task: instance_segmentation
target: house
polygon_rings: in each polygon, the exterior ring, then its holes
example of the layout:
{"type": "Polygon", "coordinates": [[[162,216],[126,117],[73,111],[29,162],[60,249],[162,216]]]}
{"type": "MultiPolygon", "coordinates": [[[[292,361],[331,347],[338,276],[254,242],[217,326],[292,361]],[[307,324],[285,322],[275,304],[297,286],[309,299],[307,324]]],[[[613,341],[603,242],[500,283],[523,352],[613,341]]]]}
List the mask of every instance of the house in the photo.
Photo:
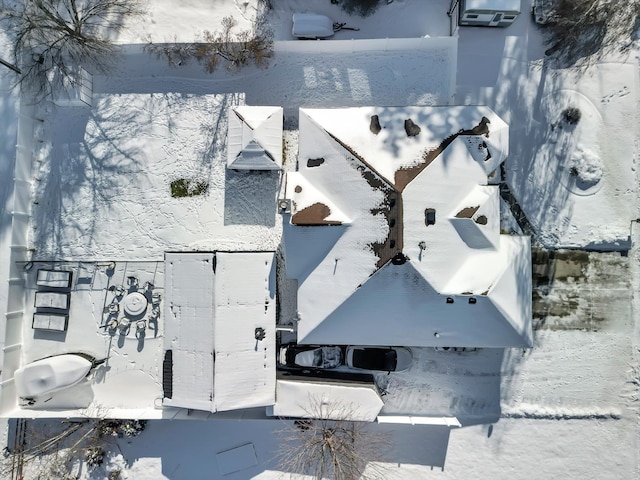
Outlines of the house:
{"type": "Polygon", "coordinates": [[[298,171],[287,175],[286,195],[292,210],[286,215],[284,236],[287,275],[298,281],[297,342],[304,344],[394,345],[432,347],[527,347],[532,345],[531,308],[531,259],[529,238],[500,233],[501,205],[498,168],[508,155],[508,126],[488,107],[378,107],[335,109],[300,109],[298,171]]]}
{"type": "MultiPolygon", "coordinates": [[[[531,345],[531,262],[529,237],[500,233],[502,205],[499,193],[499,167],[508,155],[508,126],[486,106],[457,107],[379,107],[300,110],[298,169],[287,174],[282,202],[285,275],[297,281],[296,299],[298,316],[295,326],[298,343],[430,347],[525,347],[531,345]]],[[[324,375],[290,374],[276,369],[277,326],[291,319],[277,318],[275,251],[219,250],[167,251],[162,261],[35,261],[22,264],[12,285],[24,306],[11,317],[7,338],[16,339],[6,351],[0,414],[15,417],[97,415],[96,405],[108,410],[106,416],[118,418],[175,418],[213,414],[306,417],[327,414],[324,405],[348,405],[349,418],[356,420],[405,421],[451,425],[460,425],[448,412],[383,411],[385,404],[375,375],[341,371],[324,375]],[[69,388],[58,389],[57,372],[49,370],[51,388],[34,394],[24,373],[43,372],[41,360],[69,354],[88,359],[93,373],[63,384],[69,388]],[[60,308],[51,302],[67,299],[60,308]]],[[[278,107],[233,107],[229,117],[227,169],[279,171],[282,161],[282,110],[278,107]]],[[[78,368],[65,356],[64,368],[80,372],[88,364],[77,357],[78,368]]],[[[343,418],[344,409],[333,413],[343,418]]]]}

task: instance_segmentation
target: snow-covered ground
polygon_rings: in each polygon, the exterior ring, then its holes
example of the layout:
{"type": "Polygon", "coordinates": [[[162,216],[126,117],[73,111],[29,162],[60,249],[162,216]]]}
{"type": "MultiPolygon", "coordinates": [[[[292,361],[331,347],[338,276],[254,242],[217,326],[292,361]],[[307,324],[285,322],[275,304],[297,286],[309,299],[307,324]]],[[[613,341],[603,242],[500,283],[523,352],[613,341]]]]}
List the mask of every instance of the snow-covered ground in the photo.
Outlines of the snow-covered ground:
{"type": "MultiPolygon", "coordinates": [[[[236,177],[237,195],[222,190],[225,170],[216,163],[224,160],[214,135],[224,98],[253,105],[282,105],[293,129],[297,107],[449,104],[456,84],[455,103],[487,104],[511,125],[511,152],[505,168],[514,193],[545,244],[627,249],[637,230],[638,205],[635,174],[638,151],[638,50],[629,58],[613,58],[579,77],[544,65],[540,34],[526,13],[507,29],[461,28],[456,76],[434,65],[445,63],[450,50],[386,51],[336,53],[287,51],[286,44],[276,44],[276,55],[267,70],[249,68],[234,76],[221,71],[209,77],[196,64],[174,69],[132,46],[113,78],[95,78],[96,103],[89,114],[52,109],[42,133],[53,155],[44,157],[34,211],[36,256],[158,258],[164,248],[219,248],[240,233],[243,242],[237,248],[261,244],[278,246],[280,217],[250,216],[266,197],[236,177]],[[175,177],[206,177],[213,188],[207,196],[173,200],[166,184],[175,177]],[[566,105],[580,107],[583,116],[575,129],[557,127],[559,113],[566,105]],[[225,217],[227,202],[236,203],[242,217],[225,217]],[[183,216],[178,200],[190,205],[183,216]],[[49,181],[57,174],[58,188],[49,181]]],[[[629,479],[638,477],[639,426],[637,292],[640,282],[640,256],[634,248],[628,256],[592,257],[581,271],[549,277],[549,286],[537,290],[548,308],[536,319],[535,346],[530,350],[461,352],[418,351],[411,372],[389,376],[385,408],[390,413],[423,412],[459,415],[465,427],[449,432],[433,427],[394,427],[395,463],[390,465],[387,478],[596,478],[629,479]]],[[[140,437],[120,444],[125,479],[220,478],[215,453],[250,442],[256,446],[258,467],[223,478],[280,478],[272,456],[279,445],[274,432],[279,422],[222,420],[210,422],[154,421],[140,437]]],[[[363,38],[435,35],[420,27],[423,17],[438,18],[421,0],[396,0],[367,18],[350,17],[326,1],[272,0],[276,39],[287,40],[290,12],[314,8],[361,28],[363,38]]],[[[147,27],[157,42],[178,32],[188,38],[211,25],[209,16],[192,14],[215,9],[216,18],[240,11],[249,18],[252,2],[226,1],[190,1],[191,10],[172,9],[168,0],[152,4],[153,21],[147,27]]],[[[2,284],[6,284],[11,182],[15,139],[15,97],[2,88],[2,117],[10,128],[3,128],[0,189],[2,284]]],[[[355,33],[341,31],[337,39],[351,38],[355,33]]],[[[295,129],[285,138],[295,142],[295,129]]],[[[133,36],[119,40],[131,44],[133,36]]]]}
{"type": "Polygon", "coordinates": [[[477,29],[460,29],[460,36],[456,103],[485,104],[491,107],[510,124],[511,152],[505,166],[508,183],[537,233],[537,239],[548,247],[584,247],[603,250],[624,250],[630,247],[630,222],[638,217],[636,166],[638,159],[638,132],[631,126],[637,124],[640,107],[638,61],[633,53],[610,58],[581,73],[568,69],[554,69],[544,59],[542,41],[539,31],[528,16],[522,14],[510,28],[496,31],[481,31],[485,41],[481,43],[477,29]],[[564,124],[561,113],[568,107],[575,107],[581,110],[581,120],[574,126],[564,124]]]}
{"type": "Polygon", "coordinates": [[[230,107],[243,101],[241,94],[193,95],[177,93],[153,94],[107,94],[95,97],[95,106],[91,112],[71,109],[57,110],[50,120],[52,142],[43,146],[45,159],[36,175],[43,178],[36,193],[38,204],[34,207],[33,244],[38,259],[163,259],[164,251],[181,249],[222,250],[274,250],[279,242],[280,226],[275,223],[275,202],[280,180],[279,174],[253,175],[228,175],[225,183],[227,117],[230,107]],[[208,184],[206,195],[171,197],[171,182],[182,179],[208,184]],[[60,181],[65,183],[66,189],[59,189],[60,181]]]}

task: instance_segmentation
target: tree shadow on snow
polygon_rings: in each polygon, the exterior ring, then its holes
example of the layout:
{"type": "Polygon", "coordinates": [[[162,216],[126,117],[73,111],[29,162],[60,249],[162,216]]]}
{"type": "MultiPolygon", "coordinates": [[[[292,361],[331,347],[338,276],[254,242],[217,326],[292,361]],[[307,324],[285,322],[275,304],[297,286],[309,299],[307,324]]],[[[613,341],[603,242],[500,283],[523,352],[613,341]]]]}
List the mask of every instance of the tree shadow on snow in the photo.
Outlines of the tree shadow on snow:
{"type": "Polygon", "coordinates": [[[0,234],[4,233],[5,229],[11,228],[11,219],[7,210],[8,203],[13,191],[13,181],[16,158],[16,142],[17,126],[18,122],[12,121],[16,114],[14,109],[17,98],[14,103],[8,92],[0,102],[0,119],[2,119],[3,128],[0,138],[0,156],[3,160],[0,163],[0,174],[4,180],[0,182],[0,234]]]}
{"type": "Polygon", "coordinates": [[[109,100],[97,108],[58,108],[51,119],[50,150],[42,161],[46,174],[35,173],[39,179],[32,218],[34,233],[34,245],[37,257],[59,258],[64,256],[68,241],[80,241],[86,245],[91,245],[98,222],[108,220],[100,217],[101,204],[112,205],[118,203],[118,177],[125,175],[144,175],[139,164],[139,148],[126,140],[135,137],[140,127],[136,112],[125,108],[109,110],[109,100]],[[82,202],[82,217],[88,221],[88,225],[77,224],[79,212],[76,208],[78,202],[82,202]]]}
{"type": "Polygon", "coordinates": [[[280,189],[281,175],[280,171],[236,171],[225,169],[224,225],[255,225],[269,227],[275,227],[277,208],[277,196],[280,189]]]}

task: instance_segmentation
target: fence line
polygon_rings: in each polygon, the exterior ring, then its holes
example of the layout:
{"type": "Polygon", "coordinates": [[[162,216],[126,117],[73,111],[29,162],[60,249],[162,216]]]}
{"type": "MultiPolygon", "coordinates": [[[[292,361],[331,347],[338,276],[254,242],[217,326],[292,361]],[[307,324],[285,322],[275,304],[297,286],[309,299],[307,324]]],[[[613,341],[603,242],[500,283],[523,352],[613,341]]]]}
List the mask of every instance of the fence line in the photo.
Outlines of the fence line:
{"type": "Polygon", "coordinates": [[[417,38],[393,38],[371,39],[329,40],[310,40],[278,41],[274,42],[274,52],[279,53],[349,53],[373,51],[395,51],[418,50],[448,50],[457,47],[457,37],[419,37],[417,38]]]}

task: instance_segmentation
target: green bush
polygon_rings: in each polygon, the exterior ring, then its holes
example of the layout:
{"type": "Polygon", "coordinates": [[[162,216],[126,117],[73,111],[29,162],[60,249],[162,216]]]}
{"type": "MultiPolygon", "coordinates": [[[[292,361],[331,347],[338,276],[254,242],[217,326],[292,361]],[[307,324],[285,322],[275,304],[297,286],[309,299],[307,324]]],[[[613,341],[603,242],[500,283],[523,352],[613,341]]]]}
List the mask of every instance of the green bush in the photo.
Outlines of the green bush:
{"type": "Polygon", "coordinates": [[[192,180],[181,178],[182,179],[175,180],[171,182],[171,196],[174,198],[188,197],[202,195],[208,191],[208,183],[200,180],[192,180]]]}

